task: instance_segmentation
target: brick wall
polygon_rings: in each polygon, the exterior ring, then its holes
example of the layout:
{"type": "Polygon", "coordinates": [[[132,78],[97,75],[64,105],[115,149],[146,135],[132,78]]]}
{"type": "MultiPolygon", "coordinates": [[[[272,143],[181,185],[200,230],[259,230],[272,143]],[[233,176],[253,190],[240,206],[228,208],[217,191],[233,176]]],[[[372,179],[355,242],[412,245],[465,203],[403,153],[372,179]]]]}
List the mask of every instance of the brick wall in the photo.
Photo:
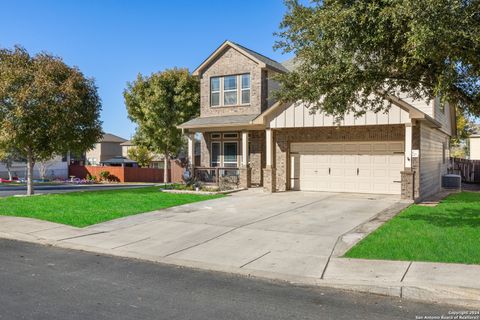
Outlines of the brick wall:
{"type": "MultiPolygon", "coordinates": [[[[261,156],[265,154],[265,132],[261,130],[249,132],[250,150],[250,156],[249,154],[251,173],[251,185],[262,185],[263,181],[263,175],[262,170],[265,166],[265,156],[261,156]]],[[[210,152],[212,139],[209,132],[207,132],[202,134],[201,145],[201,157],[200,161],[201,167],[210,167],[211,163],[210,152]]],[[[239,151],[239,161],[242,152],[241,147],[241,132],[237,132],[240,138],[234,141],[238,141],[239,151]]],[[[220,142],[224,141],[222,138],[218,140],[214,140],[220,142]]],[[[229,138],[227,141],[233,141],[230,139],[229,138]]]]}
{"type": "Polygon", "coordinates": [[[228,115],[253,114],[259,114],[261,111],[261,103],[262,99],[261,90],[261,86],[262,78],[261,69],[258,64],[236,50],[237,49],[229,48],[225,50],[226,51],[210,64],[201,75],[200,85],[201,87],[201,117],[228,115]],[[241,74],[250,72],[251,80],[251,101],[250,105],[244,106],[210,107],[210,77],[241,74]]]}

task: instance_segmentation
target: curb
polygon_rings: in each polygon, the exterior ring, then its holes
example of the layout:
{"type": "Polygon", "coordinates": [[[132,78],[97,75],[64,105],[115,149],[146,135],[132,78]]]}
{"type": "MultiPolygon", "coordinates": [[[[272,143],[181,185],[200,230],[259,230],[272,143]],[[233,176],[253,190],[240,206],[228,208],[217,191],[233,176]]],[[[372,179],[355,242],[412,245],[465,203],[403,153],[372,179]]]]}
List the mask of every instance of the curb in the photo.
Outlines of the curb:
{"type": "Polygon", "coordinates": [[[63,241],[48,241],[31,235],[16,233],[6,233],[0,232],[0,237],[6,239],[33,243],[67,249],[96,253],[105,255],[164,264],[201,270],[213,271],[271,281],[289,283],[295,285],[314,287],[325,287],[350,291],[397,297],[422,302],[447,304],[454,306],[473,308],[480,308],[480,288],[458,287],[425,283],[410,283],[394,281],[364,281],[356,280],[324,279],[271,272],[219,265],[167,257],[151,256],[128,251],[105,249],[70,243],[63,241]]]}

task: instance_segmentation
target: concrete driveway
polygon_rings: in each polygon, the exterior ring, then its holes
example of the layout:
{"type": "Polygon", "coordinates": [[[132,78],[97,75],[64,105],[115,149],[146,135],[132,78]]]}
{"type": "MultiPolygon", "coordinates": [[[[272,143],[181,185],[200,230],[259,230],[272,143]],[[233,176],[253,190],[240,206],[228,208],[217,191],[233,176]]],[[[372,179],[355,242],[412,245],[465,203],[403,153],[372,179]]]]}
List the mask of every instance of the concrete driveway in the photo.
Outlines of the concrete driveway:
{"type": "Polygon", "coordinates": [[[182,264],[220,270],[242,269],[304,277],[321,277],[323,271],[338,237],[399,201],[398,197],[383,195],[350,194],[311,192],[292,192],[268,194],[258,189],[251,189],[247,191],[238,192],[224,198],[191,204],[124,218],[81,229],[36,220],[24,219],[24,223],[18,223],[23,218],[0,217],[0,232],[12,232],[16,228],[24,228],[22,232],[36,238],[54,242],[63,246],[159,261],[171,261],[182,264]]]}

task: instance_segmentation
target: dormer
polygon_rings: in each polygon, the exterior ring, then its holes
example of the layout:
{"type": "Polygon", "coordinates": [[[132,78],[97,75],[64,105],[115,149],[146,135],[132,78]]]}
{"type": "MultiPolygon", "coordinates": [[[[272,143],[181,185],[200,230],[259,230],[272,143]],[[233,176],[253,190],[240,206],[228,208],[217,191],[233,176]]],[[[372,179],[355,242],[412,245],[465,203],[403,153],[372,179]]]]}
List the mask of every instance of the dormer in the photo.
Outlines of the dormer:
{"type": "Polygon", "coordinates": [[[230,115],[239,115],[260,114],[272,104],[271,91],[278,86],[272,78],[277,73],[287,72],[286,68],[281,64],[258,53],[230,41],[226,41],[221,45],[192,73],[200,78],[201,98],[201,117],[206,117],[230,115]]]}

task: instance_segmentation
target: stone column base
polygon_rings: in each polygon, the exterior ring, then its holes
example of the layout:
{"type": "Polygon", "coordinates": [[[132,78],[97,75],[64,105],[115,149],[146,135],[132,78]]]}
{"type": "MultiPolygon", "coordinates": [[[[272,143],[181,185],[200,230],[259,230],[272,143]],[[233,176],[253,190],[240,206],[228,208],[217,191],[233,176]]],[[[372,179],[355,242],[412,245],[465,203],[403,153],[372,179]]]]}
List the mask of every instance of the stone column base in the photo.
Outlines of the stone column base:
{"type": "Polygon", "coordinates": [[[404,170],[406,171],[401,171],[401,198],[403,199],[407,199],[414,200],[415,198],[415,171],[411,170],[404,170]]]}
{"type": "Polygon", "coordinates": [[[242,188],[250,188],[251,186],[251,168],[249,167],[240,167],[239,170],[239,187],[242,188]]]}
{"type": "Polygon", "coordinates": [[[263,181],[264,191],[269,192],[276,192],[276,169],[274,168],[267,168],[263,169],[263,181]]]}

